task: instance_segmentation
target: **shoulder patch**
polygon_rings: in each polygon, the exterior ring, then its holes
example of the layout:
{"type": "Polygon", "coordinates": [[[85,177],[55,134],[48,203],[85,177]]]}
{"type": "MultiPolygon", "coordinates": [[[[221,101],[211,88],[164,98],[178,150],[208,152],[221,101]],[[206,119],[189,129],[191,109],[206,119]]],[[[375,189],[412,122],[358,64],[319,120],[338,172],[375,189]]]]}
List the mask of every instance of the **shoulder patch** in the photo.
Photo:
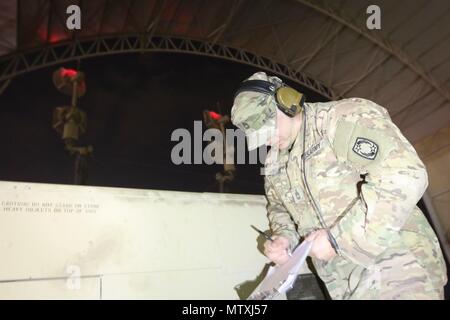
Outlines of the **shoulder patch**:
{"type": "Polygon", "coordinates": [[[334,138],[333,147],[337,157],[341,161],[348,161],[358,168],[368,170],[373,170],[379,166],[393,149],[396,145],[396,134],[390,127],[386,119],[365,119],[355,122],[343,121],[339,121],[334,138]]]}
{"type": "Polygon", "coordinates": [[[357,137],[352,149],[355,153],[364,158],[370,160],[374,160],[376,157],[378,153],[379,146],[374,142],[369,139],[361,137],[357,137]]]}

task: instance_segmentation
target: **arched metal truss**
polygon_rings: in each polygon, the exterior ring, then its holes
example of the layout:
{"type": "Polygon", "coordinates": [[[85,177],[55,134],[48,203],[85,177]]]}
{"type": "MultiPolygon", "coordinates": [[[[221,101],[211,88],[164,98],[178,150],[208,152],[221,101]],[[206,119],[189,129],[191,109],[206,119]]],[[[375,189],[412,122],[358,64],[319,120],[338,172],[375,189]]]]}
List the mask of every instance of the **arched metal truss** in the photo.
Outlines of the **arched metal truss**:
{"type": "MultiPolygon", "coordinates": [[[[337,22],[342,26],[345,27],[362,36],[369,41],[389,54],[385,60],[389,59],[390,57],[394,57],[402,63],[404,68],[408,68],[419,77],[433,89],[434,89],[444,98],[448,101],[450,101],[450,91],[442,86],[431,74],[426,72],[421,66],[404,52],[401,47],[396,46],[385,39],[376,36],[368,31],[368,29],[363,29],[351,22],[350,18],[345,16],[343,12],[338,12],[328,6],[322,5],[322,6],[311,0],[296,0],[297,2],[314,10],[332,19],[337,22]]],[[[359,83],[365,77],[361,77],[353,83],[351,87],[341,94],[344,95],[359,83]]],[[[383,63],[378,63],[376,67],[380,66],[383,63]]],[[[434,91],[433,90],[429,90],[427,94],[434,91]]],[[[423,98],[424,96],[419,97],[423,98]]]]}
{"type": "Polygon", "coordinates": [[[327,86],[315,79],[280,63],[275,62],[268,58],[243,50],[197,40],[171,37],[167,36],[154,36],[145,34],[107,36],[90,39],[75,39],[71,41],[38,48],[25,52],[21,52],[0,58],[0,95],[13,77],[41,68],[74,60],[111,54],[138,52],[170,52],[187,53],[225,59],[257,67],[263,70],[282,76],[300,84],[330,99],[335,99],[339,97],[327,86]]]}

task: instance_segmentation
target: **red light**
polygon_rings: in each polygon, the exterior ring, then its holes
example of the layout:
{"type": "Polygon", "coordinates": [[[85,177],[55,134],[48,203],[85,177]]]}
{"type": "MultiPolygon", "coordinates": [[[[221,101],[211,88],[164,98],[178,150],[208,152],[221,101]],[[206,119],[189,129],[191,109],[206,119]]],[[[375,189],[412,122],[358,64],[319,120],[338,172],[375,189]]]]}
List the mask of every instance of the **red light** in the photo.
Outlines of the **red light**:
{"type": "Polygon", "coordinates": [[[68,69],[62,68],[61,71],[61,76],[64,77],[73,77],[77,75],[77,71],[72,69],[68,69]]]}
{"type": "Polygon", "coordinates": [[[64,39],[66,37],[63,35],[51,34],[48,39],[48,42],[52,43],[56,43],[64,39]]]}
{"type": "Polygon", "coordinates": [[[37,34],[39,38],[42,42],[56,43],[68,38],[68,35],[64,34],[60,32],[49,32],[45,24],[37,30],[37,34]]]}
{"type": "Polygon", "coordinates": [[[209,114],[212,119],[217,120],[221,119],[222,117],[221,115],[213,111],[209,111],[209,114]]]}

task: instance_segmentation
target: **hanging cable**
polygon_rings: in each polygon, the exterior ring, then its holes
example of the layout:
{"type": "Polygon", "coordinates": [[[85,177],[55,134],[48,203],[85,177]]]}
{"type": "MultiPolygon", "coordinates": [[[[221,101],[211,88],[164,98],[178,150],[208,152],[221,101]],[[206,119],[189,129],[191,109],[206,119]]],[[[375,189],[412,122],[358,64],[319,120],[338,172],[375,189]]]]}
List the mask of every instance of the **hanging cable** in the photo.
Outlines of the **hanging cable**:
{"type": "Polygon", "coordinates": [[[339,254],[339,247],[335,239],[331,233],[324,220],[321,211],[314,198],[310,189],[306,176],[305,150],[306,138],[306,103],[303,109],[303,133],[302,158],[302,169],[303,177],[305,188],[311,200],[314,210],[319,221],[323,229],[325,229],[327,233],[330,242],[335,251],[339,254]]]}

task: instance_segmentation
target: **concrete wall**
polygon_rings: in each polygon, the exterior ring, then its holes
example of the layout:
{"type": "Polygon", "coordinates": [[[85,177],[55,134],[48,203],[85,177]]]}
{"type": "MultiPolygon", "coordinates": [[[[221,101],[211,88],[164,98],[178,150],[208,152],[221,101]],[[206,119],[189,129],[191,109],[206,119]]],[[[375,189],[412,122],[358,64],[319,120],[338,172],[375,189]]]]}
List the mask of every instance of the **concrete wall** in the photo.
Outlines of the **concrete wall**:
{"type": "Polygon", "coordinates": [[[237,299],[249,293],[257,284],[256,280],[268,261],[258,250],[258,234],[249,226],[253,224],[265,230],[268,226],[265,206],[266,202],[264,196],[176,192],[164,191],[25,183],[0,181],[0,299],[24,298],[29,299],[117,299],[237,299]],[[235,286],[243,284],[237,292],[235,286]]]}

